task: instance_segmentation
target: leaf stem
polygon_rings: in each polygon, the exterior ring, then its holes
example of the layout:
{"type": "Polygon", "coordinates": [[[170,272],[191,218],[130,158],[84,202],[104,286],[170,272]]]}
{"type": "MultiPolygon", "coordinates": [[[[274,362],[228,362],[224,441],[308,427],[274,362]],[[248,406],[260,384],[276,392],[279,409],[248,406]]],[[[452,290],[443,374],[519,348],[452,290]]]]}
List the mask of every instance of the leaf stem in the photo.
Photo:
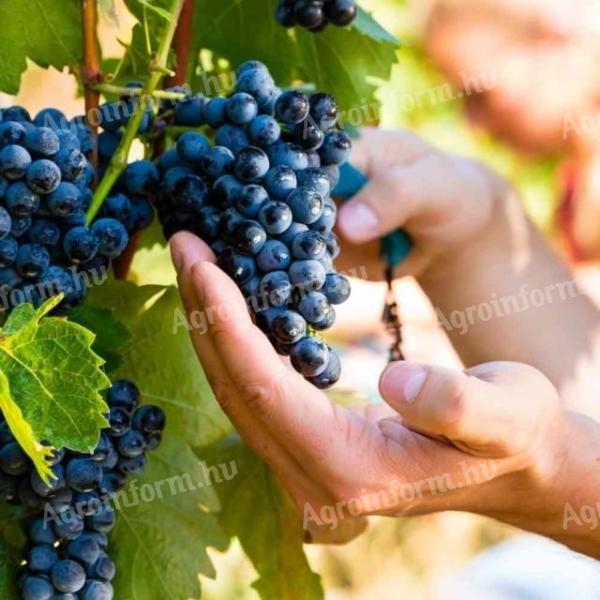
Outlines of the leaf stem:
{"type": "Polygon", "coordinates": [[[126,166],[131,145],[137,134],[145,112],[147,108],[147,101],[151,99],[163,76],[162,70],[166,69],[169,52],[181,11],[185,0],[172,0],[170,12],[173,16],[172,20],[167,23],[155,57],[151,60],[151,71],[140,96],[140,101],[136,103],[135,110],[124,131],[123,136],[108,166],[106,171],[95,192],[90,206],[86,214],[86,220],[88,224],[94,219],[107,196],[126,166]]]}
{"type": "Polygon", "coordinates": [[[93,150],[91,161],[96,168],[97,164],[97,125],[95,121],[89,121],[88,116],[99,107],[99,92],[94,89],[94,85],[100,83],[102,76],[101,71],[97,31],[98,13],[96,0],[81,0],[82,33],[83,45],[83,62],[81,72],[84,87],[85,109],[85,116],[86,122],[93,132],[93,150]]]}

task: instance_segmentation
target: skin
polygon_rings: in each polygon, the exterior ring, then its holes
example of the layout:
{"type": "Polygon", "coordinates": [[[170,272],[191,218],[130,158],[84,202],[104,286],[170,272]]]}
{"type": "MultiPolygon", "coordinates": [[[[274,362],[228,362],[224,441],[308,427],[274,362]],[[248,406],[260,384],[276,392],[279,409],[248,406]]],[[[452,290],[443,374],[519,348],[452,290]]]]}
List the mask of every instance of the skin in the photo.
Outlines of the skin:
{"type": "MultiPolygon", "coordinates": [[[[583,326],[577,320],[545,325],[560,334],[561,348],[540,347],[519,331],[512,331],[511,317],[493,320],[503,334],[470,330],[455,344],[468,363],[487,355],[504,359],[458,371],[412,362],[392,363],[380,377],[380,391],[385,404],[349,409],[335,404],[284,363],[249,317],[242,295],[232,281],[215,266],[212,251],[193,234],[179,233],[170,240],[184,306],[189,313],[200,310],[213,315],[208,331],[191,330],[193,344],[217,399],[242,436],[268,462],[304,516],[311,538],[318,541],[344,541],[360,531],[367,514],[412,515],[448,510],[461,510],[487,515],[561,541],[577,550],[600,558],[600,532],[577,518],[565,522],[565,505],[577,515],[600,498],[600,426],[589,415],[565,405],[555,386],[562,373],[558,360],[547,359],[550,380],[533,367],[512,361],[511,352],[530,356],[532,362],[544,363],[545,353],[567,355],[578,347],[579,334],[564,325],[583,326]],[[363,500],[370,495],[385,499],[374,505],[363,500]],[[512,338],[528,344],[528,349],[515,348],[512,338]],[[322,517],[335,511],[335,522],[322,517]],[[511,337],[504,347],[500,338],[511,337]]],[[[523,217],[506,185],[478,164],[443,155],[411,134],[366,132],[355,157],[371,179],[371,183],[340,211],[340,231],[359,246],[397,227],[404,227],[414,239],[415,249],[398,274],[415,274],[433,301],[444,301],[443,308],[467,306],[501,285],[511,289],[525,277],[555,278],[569,275],[523,217]]],[[[579,297],[580,309],[596,316],[579,297]]],[[[535,310],[530,310],[526,319],[541,319],[535,310]]],[[[519,320],[513,326],[518,330],[525,326],[519,320]]]]}

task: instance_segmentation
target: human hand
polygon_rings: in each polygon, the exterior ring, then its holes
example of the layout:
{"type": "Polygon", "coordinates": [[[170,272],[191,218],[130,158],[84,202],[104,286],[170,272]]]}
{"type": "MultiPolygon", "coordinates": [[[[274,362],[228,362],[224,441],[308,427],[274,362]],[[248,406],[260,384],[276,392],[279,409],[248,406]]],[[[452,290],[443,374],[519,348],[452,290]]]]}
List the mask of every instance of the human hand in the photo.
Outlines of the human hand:
{"type": "Polygon", "coordinates": [[[242,296],[233,282],[210,261],[215,260],[209,248],[191,234],[181,233],[172,238],[171,248],[184,304],[189,314],[199,311],[207,316],[208,331],[191,330],[193,344],[219,403],[247,443],[265,459],[304,514],[306,526],[334,527],[348,519],[370,514],[411,515],[444,510],[463,510],[487,514],[532,530],[543,531],[548,519],[559,520],[556,506],[547,499],[551,483],[564,487],[558,475],[564,462],[564,448],[568,447],[565,420],[554,388],[544,376],[531,367],[510,363],[490,363],[463,372],[412,363],[394,363],[384,373],[379,384],[384,404],[349,409],[330,402],[326,396],[285,365],[261,331],[252,323],[242,296]],[[366,497],[381,499],[375,505],[366,503],[366,497]]]}
{"type": "Polygon", "coordinates": [[[409,233],[414,243],[413,251],[397,270],[396,275],[419,274],[441,256],[447,257],[454,250],[463,248],[477,239],[485,239],[490,228],[496,225],[494,215],[497,204],[507,186],[499,177],[477,162],[444,153],[409,131],[387,131],[365,128],[354,144],[352,163],[369,177],[369,183],[353,198],[339,208],[338,228],[343,244],[338,266],[350,272],[358,267],[364,267],[370,279],[380,279],[385,267],[379,256],[379,239],[400,227],[409,233]]]}

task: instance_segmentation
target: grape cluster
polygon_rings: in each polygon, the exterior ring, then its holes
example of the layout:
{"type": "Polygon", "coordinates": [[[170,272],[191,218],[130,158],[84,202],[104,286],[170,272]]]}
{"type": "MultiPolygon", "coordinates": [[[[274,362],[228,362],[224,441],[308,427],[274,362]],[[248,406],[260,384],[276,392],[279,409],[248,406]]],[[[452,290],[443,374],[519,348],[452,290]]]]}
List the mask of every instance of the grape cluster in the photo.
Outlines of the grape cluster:
{"type": "Polygon", "coordinates": [[[130,164],[113,195],[106,201],[101,215],[88,228],[85,213],[92,199],[92,186],[97,173],[88,158],[93,149],[91,132],[80,116],[70,121],[57,109],[44,109],[32,119],[25,108],[14,106],[0,111],[0,310],[10,310],[25,301],[37,305],[52,295],[64,293],[63,309],[74,306],[85,297],[90,276],[107,270],[112,260],[122,254],[130,235],[149,224],[153,213],[145,190],[147,164],[130,164]]]}
{"type": "Polygon", "coordinates": [[[236,89],[228,98],[216,97],[209,100],[193,94],[175,109],[175,122],[180,125],[182,120],[195,128],[207,125],[214,134],[214,146],[199,130],[185,131],[159,161],[162,179],[155,201],[166,238],[180,230],[192,231],[210,244],[217,256],[218,265],[240,286],[258,326],[267,334],[277,352],[290,356],[293,367],[319,388],[329,387],[340,378],[340,361],[334,351],[313,333],[329,328],[335,321],[334,305],[344,302],[351,292],[347,277],[335,272],[333,260],[339,252],[339,243],[332,230],[336,217],[336,206],[329,194],[339,179],[338,166],[348,158],[352,144],[346,134],[336,129],[337,105],[330,95],[319,93],[308,96],[297,90],[280,91],[275,85],[267,68],[259,62],[251,61],[241,65],[237,71],[236,89]]]}
{"type": "Polygon", "coordinates": [[[28,548],[20,579],[23,600],[46,600],[78,598],[82,600],[110,600],[113,596],[111,582],[116,568],[107,553],[107,534],[115,525],[115,512],[109,501],[123,488],[129,475],[139,475],[145,467],[147,451],[155,449],[160,443],[166,419],[161,409],[151,405],[139,405],[139,391],[133,383],[127,380],[114,381],[107,394],[109,427],[103,431],[97,447],[91,455],[62,450],[56,451],[51,461],[54,478],[45,484],[11,433],[5,420],[0,420],[0,498],[13,504],[22,505],[31,511],[28,529],[28,548]]]}
{"type": "Polygon", "coordinates": [[[279,0],[275,13],[275,17],[279,24],[287,28],[298,26],[305,28],[312,32],[320,32],[329,24],[337,26],[345,26],[349,24],[355,19],[357,12],[355,0],[279,0]]]}

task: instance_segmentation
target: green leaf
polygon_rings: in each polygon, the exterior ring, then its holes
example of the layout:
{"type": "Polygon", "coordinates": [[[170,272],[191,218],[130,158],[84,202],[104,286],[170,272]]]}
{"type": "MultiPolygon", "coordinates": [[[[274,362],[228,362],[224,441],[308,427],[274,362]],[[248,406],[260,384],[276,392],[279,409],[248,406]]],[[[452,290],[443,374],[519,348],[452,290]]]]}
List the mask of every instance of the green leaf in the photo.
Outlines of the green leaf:
{"type": "MultiPolygon", "coordinates": [[[[124,0],[127,8],[139,22],[133,27],[131,40],[117,68],[113,73],[112,83],[121,84],[133,79],[138,79],[144,81],[148,78],[151,58],[148,52],[144,22],[146,26],[152,48],[156,48],[161,34],[165,26],[166,21],[172,21],[172,16],[168,9],[171,4],[170,0],[154,0],[151,4],[143,0],[124,0]]],[[[169,60],[169,64],[173,63],[172,55],[169,60]]]]}
{"type": "Polygon", "coordinates": [[[369,14],[361,10],[352,26],[345,28],[330,27],[316,35],[299,28],[287,31],[274,20],[275,0],[223,0],[217,3],[210,0],[199,0],[194,15],[194,40],[220,57],[226,58],[235,67],[245,60],[252,59],[260,60],[267,64],[279,85],[288,85],[298,78],[315,83],[318,90],[334,94],[340,106],[345,109],[359,106],[373,99],[375,89],[372,78],[387,79],[396,60],[397,40],[372,19],[369,14]]]}
{"type": "Polygon", "coordinates": [[[113,310],[97,306],[91,306],[87,303],[83,303],[69,311],[69,318],[71,322],[75,322],[95,332],[96,337],[91,348],[106,361],[105,370],[109,375],[121,366],[123,362],[121,355],[122,348],[130,341],[131,335],[128,329],[117,319],[113,310]]]}
{"type": "Polygon", "coordinates": [[[42,67],[52,66],[58,69],[65,67],[76,68],[81,60],[81,29],[80,2],[76,0],[35,0],[31,1],[15,0],[1,0],[0,5],[0,21],[3,25],[0,40],[0,90],[15,95],[19,89],[21,75],[27,66],[26,59],[30,59],[42,67]]]}
{"type": "Polygon", "coordinates": [[[189,447],[180,439],[174,426],[168,422],[162,446],[149,454],[149,462],[142,478],[131,483],[118,498],[117,524],[110,539],[111,555],[117,566],[117,575],[114,581],[115,597],[124,600],[154,600],[199,598],[198,572],[214,578],[215,570],[206,551],[207,545],[224,551],[227,541],[214,514],[220,506],[212,486],[215,482],[206,475],[201,463],[189,447]]]}
{"type": "Polygon", "coordinates": [[[108,281],[90,290],[87,301],[88,306],[109,308],[119,315],[119,319],[131,333],[130,341],[122,349],[123,363],[117,374],[133,379],[138,385],[145,401],[160,405],[165,411],[172,430],[184,441],[192,445],[204,445],[224,436],[231,430],[231,425],[220,409],[209,387],[190,340],[187,323],[177,289],[173,286],[166,287],[154,285],[140,286],[124,281],[108,281]]]}
{"type": "MultiPolygon", "coordinates": [[[[374,101],[375,79],[388,79],[393,64],[397,61],[396,53],[398,41],[361,8],[355,21],[350,27],[343,28],[331,27],[316,35],[299,28],[288,30],[280,26],[273,17],[276,0],[220,0],[197,0],[194,12],[189,71],[193,87],[210,96],[231,91],[222,84],[232,82],[228,76],[221,81],[211,73],[193,74],[199,65],[200,49],[211,50],[215,57],[227,59],[233,68],[246,60],[253,59],[264,61],[280,86],[286,86],[301,80],[315,83],[318,90],[333,93],[342,109],[357,108],[374,101]]],[[[121,81],[129,77],[142,77],[147,68],[144,33],[141,25],[137,25],[119,75],[121,81]]],[[[129,9],[139,21],[143,21],[143,4],[138,0],[125,0],[129,9]]],[[[147,19],[151,39],[155,40],[162,25],[158,19],[147,19]]],[[[164,7],[168,4],[167,0],[155,0],[153,5],[164,7]]],[[[363,122],[375,120],[376,115],[370,113],[363,117],[363,122]]]]}
{"type": "Polygon", "coordinates": [[[183,315],[176,287],[140,286],[124,281],[109,281],[90,290],[87,302],[92,308],[103,307],[115,311],[132,336],[122,349],[123,363],[117,374],[132,379],[139,386],[143,401],[161,406],[166,411],[167,423],[161,447],[150,454],[148,467],[143,477],[134,486],[141,491],[162,489],[161,496],[150,502],[135,502],[119,510],[112,546],[116,549],[117,577],[115,583],[116,597],[125,600],[162,600],[166,598],[197,598],[199,593],[198,572],[214,577],[214,570],[206,553],[207,546],[225,549],[227,542],[213,513],[219,509],[218,499],[192,446],[212,443],[231,431],[231,426],[220,410],[209,388],[190,341],[187,329],[179,325],[183,315]],[[172,493],[171,486],[182,486],[188,491],[172,493]]]}
{"type": "Polygon", "coordinates": [[[303,550],[303,531],[300,516],[275,479],[267,465],[234,435],[198,452],[200,457],[212,464],[236,464],[237,476],[214,487],[221,501],[222,509],[219,519],[224,530],[229,536],[238,538],[242,547],[258,572],[259,578],[253,585],[263,600],[316,600],[324,598],[318,575],[311,571],[303,550]]]}
{"type": "Polygon", "coordinates": [[[0,371],[3,375],[0,385],[0,401],[14,435],[42,473],[44,472],[43,459],[48,450],[41,447],[40,441],[44,440],[55,447],[65,447],[82,452],[91,452],[97,444],[101,428],[105,427],[107,407],[99,392],[111,384],[101,368],[104,362],[91,348],[95,335],[80,325],[61,318],[46,316],[62,298],[58,296],[46,301],[38,310],[29,304],[23,304],[13,311],[0,331],[0,371]]]}

